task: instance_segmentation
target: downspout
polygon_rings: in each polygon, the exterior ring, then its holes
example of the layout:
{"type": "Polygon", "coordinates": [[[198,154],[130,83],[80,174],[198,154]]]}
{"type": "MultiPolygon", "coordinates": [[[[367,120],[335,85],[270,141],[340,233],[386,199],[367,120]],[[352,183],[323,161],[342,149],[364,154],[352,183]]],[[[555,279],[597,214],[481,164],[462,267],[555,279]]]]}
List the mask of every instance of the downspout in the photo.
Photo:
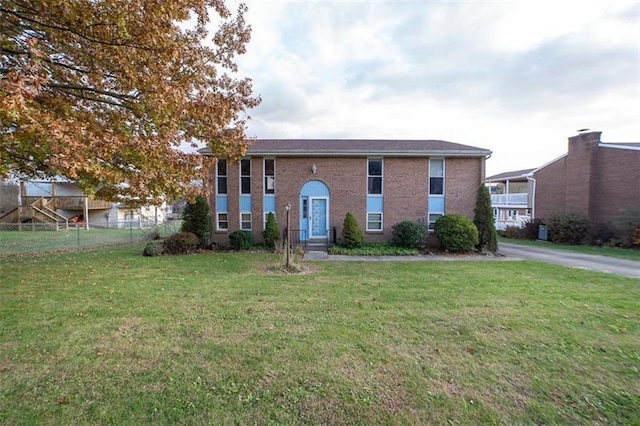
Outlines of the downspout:
{"type": "Polygon", "coordinates": [[[530,176],[527,176],[527,179],[533,182],[532,188],[531,207],[531,218],[535,220],[535,209],[536,189],[536,179],[530,176]]]}

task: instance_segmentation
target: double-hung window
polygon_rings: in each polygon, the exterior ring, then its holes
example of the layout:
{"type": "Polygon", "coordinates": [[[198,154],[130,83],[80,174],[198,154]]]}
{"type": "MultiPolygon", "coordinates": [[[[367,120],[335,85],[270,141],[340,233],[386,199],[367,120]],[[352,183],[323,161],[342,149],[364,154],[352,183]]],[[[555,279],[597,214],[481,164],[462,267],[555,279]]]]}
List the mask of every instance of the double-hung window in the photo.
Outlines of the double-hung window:
{"type": "Polygon", "coordinates": [[[251,159],[241,159],[240,162],[240,167],[241,189],[241,194],[251,194],[251,159]]]}
{"type": "Polygon", "coordinates": [[[428,223],[429,230],[432,231],[435,223],[437,219],[444,215],[445,199],[445,173],[444,171],[445,163],[444,159],[430,159],[429,164],[429,200],[428,223]]]}
{"type": "Polygon", "coordinates": [[[228,182],[227,161],[224,159],[218,159],[216,166],[216,231],[228,231],[227,195],[228,191],[227,182],[228,182]]]}
{"type": "Polygon", "coordinates": [[[275,159],[264,159],[264,194],[275,194],[275,159]]]}
{"type": "Polygon", "coordinates": [[[221,212],[217,213],[217,230],[221,231],[228,230],[228,213],[219,213],[221,212]]]}
{"type": "Polygon", "coordinates": [[[382,159],[368,159],[368,195],[382,195],[382,186],[383,166],[382,159]]]}
{"type": "Polygon", "coordinates": [[[217,194],[222,195],[227,195],[227,163],[225,159],[221,159],[217,161],[216,170],[216,183],[217,181],[216,190],[217,194]]]}
{"type": "Polygon", "coordinates": [[[241,229],[244,230],[251,230],[252,228],[252,217],[251,213],[245,212],[246,213],[241,213],[241,229]]]}
{"type": "Polygon", "coordinates": [[[383,231],[383,160],[380,158],[369,158],[367,162],[367,206],[366,231],[383,231]]]}

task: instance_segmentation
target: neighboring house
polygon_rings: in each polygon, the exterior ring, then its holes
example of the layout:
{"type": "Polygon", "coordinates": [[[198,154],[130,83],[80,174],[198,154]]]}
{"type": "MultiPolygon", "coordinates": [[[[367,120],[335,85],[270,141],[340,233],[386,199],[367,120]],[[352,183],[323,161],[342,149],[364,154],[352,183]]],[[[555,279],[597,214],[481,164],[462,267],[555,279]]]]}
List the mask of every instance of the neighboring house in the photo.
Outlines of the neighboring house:
{"type": "Polygon", "coordinates": [[[532,181],[529,175],[536,169],[527,169],[507,172],[485,178],[485,182],[490,189],[491,199],[495,221],[496,229],[501,230],[508,226],[522,227],[525,222],[531,218],[532,194],[532,181]]]}
{"type": "MultiPolygon", "coordinates": [[[[533,218],[546,218],[555,213],[576,213],[588,216],[593,223],[615,222],[626,215],[640,212],[640,143],[603,143],[600,139],[602,132],[584,132],[569,138],[567,153],[538,168],[527,171],[505,173],[487,178],[485,182],[492,186],[517,183],[522,185],[514,191],[510,189],[504,192],[520,202],[527,200],[526,207],[533,218]]],[[[500,195],[491,195],[494,212],[504,209],[500,195]]],[[[517,208],[523,208],[524,204],[520,203],[517,208]]]]}
{"type": "MultiPolygon", "coordinates": [[[[259,139],[254,141],[242,159],[234,163],[219,158],[212,173],[213,191],[210,201],[214,226],[214,241],[223,244],[228,243],[228,234],[239,229],[252,231],[257,241],[262,241],[266,215],[274,212],[280,231],[286,228],[287,205],[290,209],[290,221],[294,239],[330,242],[340,238],[343,221],[348,211],[354,214],[368,241],[391,240],[393,225],[404,220],[420,221],[431,227],[436,220],[445,213],[458,213],[473,218],[477,188],[483,182],[486,158],[491,154],[490,150],[454,143],[435,140],[379,140],[259,139]]],[[[207,148],[200,151],[203,155],[211,155],[207,148]]]]}
{"type": "Polygon", "coordinates": [[[86,196],[76,184],[61,178],[55,178],[50,180],[38,180],[7,182],[3,183],[3,202],[0,214],[0,223],[39,223],[46,224],[61,228],[76,224],[86,227],[102,227],[107,228],[126,227],[132,224],[140,226],[147,222],[159,223],[165,220],[166,210],[165,206],[146,206],[135,209],[113,202],[93,199],[86,196]],[[5,192],[11,197],[4,197],[5,192]]]}

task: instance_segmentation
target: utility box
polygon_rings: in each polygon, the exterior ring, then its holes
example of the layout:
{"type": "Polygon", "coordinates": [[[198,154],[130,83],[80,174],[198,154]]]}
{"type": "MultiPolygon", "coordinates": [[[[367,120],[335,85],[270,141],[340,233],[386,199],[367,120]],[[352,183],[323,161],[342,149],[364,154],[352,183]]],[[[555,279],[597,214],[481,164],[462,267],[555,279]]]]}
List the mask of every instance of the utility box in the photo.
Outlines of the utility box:
{"type": "Polygon", "coordinates": [[[539,228],[538,235],[538,239],[543,241],[547,241],[548,239],[548,233],[547,226],[545,225],[540,225],[539,228]]]}

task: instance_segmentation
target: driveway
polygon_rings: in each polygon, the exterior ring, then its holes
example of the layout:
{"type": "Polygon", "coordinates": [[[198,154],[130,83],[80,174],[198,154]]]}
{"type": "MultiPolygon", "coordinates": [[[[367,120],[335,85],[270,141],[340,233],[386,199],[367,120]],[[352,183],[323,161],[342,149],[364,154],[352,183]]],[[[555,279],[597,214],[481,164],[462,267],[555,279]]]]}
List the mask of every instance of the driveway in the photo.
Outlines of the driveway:
{"type": "Polygon", "coordinates": [[[615,274],[627,277],[640,279],[640,261],[625,260],[611,257],[583,254],[573,252],[542,247],[532,247],[500,242],[499,247],[499,253],[508,258],[539,261],[577,268],[609,273],[615,274]]]}

